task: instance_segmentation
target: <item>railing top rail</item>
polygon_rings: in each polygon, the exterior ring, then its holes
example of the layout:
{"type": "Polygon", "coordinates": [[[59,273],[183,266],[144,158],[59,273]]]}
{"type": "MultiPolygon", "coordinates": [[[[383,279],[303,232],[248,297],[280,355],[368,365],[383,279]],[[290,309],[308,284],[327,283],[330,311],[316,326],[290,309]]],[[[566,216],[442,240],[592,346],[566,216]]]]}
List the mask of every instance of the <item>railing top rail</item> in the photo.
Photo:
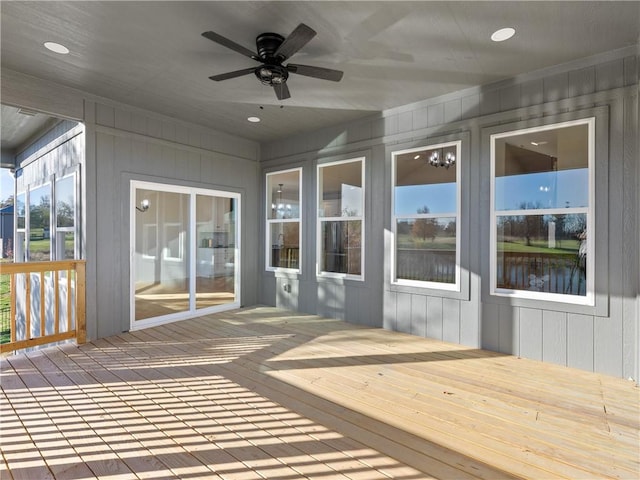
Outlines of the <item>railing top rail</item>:
{"type": "Polygon", "coordinates": [[[498,253],[498,255],[503,255],[506,257],[539,258],[543,257],[551,260],[560,258],[565,259],[574,259],[578,256],[578,252],[566,252],[561,253],[551,252],[521,252],[503,251],[498,253]]]}
{"type": "Polygon", "coordinates": [[[0,263],[0,274],[13,274],[20,273],[43,272],[56,271],[75,270],[78,264],[86,264],[86,260],[62,260],[58,261],[38,262],[26,262],[4,263],[0,263]]]}

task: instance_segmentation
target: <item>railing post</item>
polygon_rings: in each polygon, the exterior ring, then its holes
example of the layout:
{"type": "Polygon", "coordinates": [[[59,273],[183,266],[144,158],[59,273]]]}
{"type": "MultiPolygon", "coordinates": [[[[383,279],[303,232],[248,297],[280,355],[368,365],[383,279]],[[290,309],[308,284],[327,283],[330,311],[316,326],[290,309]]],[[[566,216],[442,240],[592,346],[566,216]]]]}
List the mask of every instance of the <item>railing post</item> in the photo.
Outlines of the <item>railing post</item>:
{"type": "Polygon", "coordinates": [[[16,273],[11,273],[10,276],[10,330],[10,340],[12,344],[16,342],[16,287],[17,284],[16,273]]]}
{"type": "Polygon", "coordinates": [[[86,343],[86,306],[85,291],[86,293],[85,267],[85,263],[81,261],[76,263],[76,341],[78,344],[82,344],[86,343]]]}

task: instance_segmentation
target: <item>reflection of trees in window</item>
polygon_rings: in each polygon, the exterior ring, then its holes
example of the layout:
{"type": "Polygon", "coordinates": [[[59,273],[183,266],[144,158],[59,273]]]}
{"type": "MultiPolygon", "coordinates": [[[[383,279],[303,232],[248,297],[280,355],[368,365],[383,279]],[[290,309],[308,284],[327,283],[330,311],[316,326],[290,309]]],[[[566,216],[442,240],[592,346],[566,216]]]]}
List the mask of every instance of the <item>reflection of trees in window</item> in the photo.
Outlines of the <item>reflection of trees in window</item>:
{"type": "Polygon", "coordinates": [[[62,201],[57,201],[57,227],[74,227],[74,211],[73,204],[62,201]]]}
{"type": "MultiPolygon", "coordinates": [[[[412,235],[421,239],[424,241],[429,237],[433,243],[440,229],[437,219],[433,218],[430,219],[420,218],[415,220],[412,229],[412,235]]],[[[426,214],[430,213],[428,206],[418,208],[417,213],[420,214],[426,214]]]]}
{"type": "Polygon", "coordinates": [[[593,119],[576,121],[492,135],[492,197],[494,204],[492,215],[495,227],[491,234],[495,258],[492,264],[493,290],[505,289],[509,295],[519,290],[578,296],[588,296],[588,280],[594,273],[588,269],[588,261],[594,257],[588,250],[592,245],[587,237],[587,229],[591,225],[589,191],[593,146],[593,119]]]}
{"type": "Polygon", "coordinates": [[[34,229],[44,229],[49,230],[50,222],[50,218],[51,204],[49,195],[45,195],[40,198],[39,204],[30,206],[30,216],[31,236],[40,234],[40,232],[35,232],[34,229]]]}
{"type": "Polygon", "coordinates": [[[23,193],[17,196],[15,207],[15,214],[17,218],[17,229],[24,229],[26,226],[25,222],[26,216],[26,195],[23,193]]]}

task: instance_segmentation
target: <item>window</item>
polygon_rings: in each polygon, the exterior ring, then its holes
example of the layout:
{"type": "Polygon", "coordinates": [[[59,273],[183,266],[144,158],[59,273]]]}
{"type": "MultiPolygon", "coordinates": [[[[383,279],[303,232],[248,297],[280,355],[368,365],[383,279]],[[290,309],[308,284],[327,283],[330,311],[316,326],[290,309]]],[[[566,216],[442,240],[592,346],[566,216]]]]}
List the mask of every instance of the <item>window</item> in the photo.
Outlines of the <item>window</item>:
{"type": "Polygon", "coordinates": [[[318,166],[318,274],[323,275],[359,279],[363,279],[364,212],[364,158],[342,161],[318,166]]]}
{"type": "Polygon", "coordinates": [[[593,192],[594,139],[595,119],[587,119],[491,135],[492,180],[491,185],[491,207],[492,213],[491,236],[491,294],[594,305],[593,192]]]}
{"type": "Polygon", "coordinates": [[[393,165],[393,224],[395,243],[393,255],[392,281],[398,284],[460,291],[459,269],[460,259],[459,233],[460,201],[460,141],[395,152],[392,153],[393,165]]]}
{"type": "Polygon", "coordinates": [[[14,257],[16,262],[29,261],[42,261],[59,260],[79,258],[78,233],[78,219],[77,172],[58,178],[53,178],[52,182],[37,186],[30,186],[27,192],[18,193],[16,203],[16,244],[14,257]]]}
{"type": "Polygon", "coordinates": [[[29,191],[28,202],[28,210],[29,214],[28,221],[29,228],[28,247],[29,261],[49,261],[52,259],[51,250],[51,241],[50,222],[52,206],[51,203],[51,184],[46,184],[29,191]]]}
{"type": "Polygon", "coordinates": [[[266,232],[266,269],[271,271],[278,270],[287,270],[300,271],[301,217],[300,211],[301,203],[301,168],[270,173],[266,174],[266,217],[267,221],[266,232]]]}
{"type": "Polygon", "coordinates": [[[130,256],[131,303],[130,310],[131,328],[136,329],[148,326],[191,317],[196,313],[208,313],[240,306],[239,275],[240,231],[239,227],[240,195],[236,193],[138,181],[131,181],[130,256]]]}
{"type": "Polygon", "coordinates": [[[17,195],[15,205],[15,210],[16,234],[14,242],[14,262],[24,262],[27,260],[26,253],[26,193],[21,193],[17,195]]]}
{"type": "Polygon", "coordinates": [[[75,229],[76,217],[75,213],[76,199],[75,176],[73,174],[55,181],[55,203],[56,225],[56,234],[55,238],[56,246],[56,260],[71,259],[76,258],[75,236],[75,229]]]}

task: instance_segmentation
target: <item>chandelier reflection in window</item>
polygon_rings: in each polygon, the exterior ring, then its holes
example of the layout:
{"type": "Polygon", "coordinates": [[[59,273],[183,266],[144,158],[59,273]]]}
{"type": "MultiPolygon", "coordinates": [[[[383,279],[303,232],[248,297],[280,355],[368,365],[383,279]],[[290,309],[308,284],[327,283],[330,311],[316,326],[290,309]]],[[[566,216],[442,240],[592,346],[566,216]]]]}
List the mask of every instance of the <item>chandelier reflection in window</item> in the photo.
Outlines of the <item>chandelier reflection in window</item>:
{"type": "Polygon", "coordinates": [[[440,148],[432,151],[428,157],[428,164],[435,167],[444,167],[447,169],[452,166],[456,164],[456,157],[454,151],[449,151],[445,152],[444,149],[440,148]]]}
{"type": "Polygon", "coordinates": [[[276,192],[278,195],[278,199],[277,204],[272,202],[272,211],[274,215],[274,218],[279,218],[283,219],[290,218],[291,216],[292,207],[291,204],[284,204],[282,199],[283,191],[283,184],[279,182],[276,192]]]}

